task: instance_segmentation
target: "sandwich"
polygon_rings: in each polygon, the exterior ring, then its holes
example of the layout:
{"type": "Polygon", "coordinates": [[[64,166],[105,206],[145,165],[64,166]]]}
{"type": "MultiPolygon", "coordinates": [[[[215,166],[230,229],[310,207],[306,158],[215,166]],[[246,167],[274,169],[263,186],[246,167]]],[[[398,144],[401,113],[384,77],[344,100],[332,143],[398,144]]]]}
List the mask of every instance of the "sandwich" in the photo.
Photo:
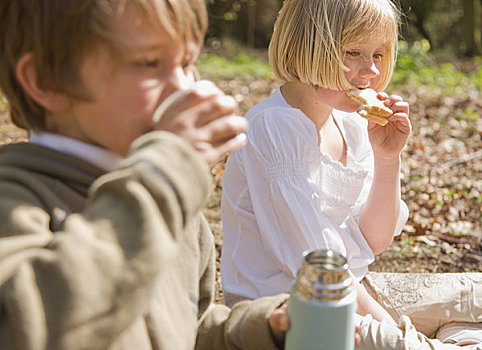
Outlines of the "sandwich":
{"type": "Polygon", "coordinates": [[[382,100],[378,99],[377,94],[378,94],[375,90],[366,88],[368,89],[356,89],[348,91],[347,95],[361,104],[361,105],[357,112],[361,116],[373,122],[382,126],[385,126],[389,121],[387,118],[393,114],[392,110],[385,106],[382,100]]]}

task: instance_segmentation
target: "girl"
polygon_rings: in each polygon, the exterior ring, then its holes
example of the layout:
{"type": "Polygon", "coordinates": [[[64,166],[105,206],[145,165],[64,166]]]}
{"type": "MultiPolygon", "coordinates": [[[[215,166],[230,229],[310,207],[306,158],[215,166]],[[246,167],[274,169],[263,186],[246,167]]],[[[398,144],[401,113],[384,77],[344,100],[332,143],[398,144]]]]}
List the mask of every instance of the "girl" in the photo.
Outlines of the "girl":
{"type": "MultiPolygon", "coordinates": [[[[408,216],[408,210],[400,195],[400,156],[410,134],[409,105],[400,97],[382,92],[388,84],[394,68],[398,33],[398,11],[390,0],[286,0],[277,20],[269,49],[269,58],[275,74],[282,82],[282,87],[249,111],[246,116],[249,121],[248,144],[229,157],[223,177],[222,211],[224,230],[221,270],[226,304],[231,305],[240,300],[289,291],[301,262],[302,253],[309,249],[332,249],[348,257],[351,271],[359,282],[363,279],[375,255],[384,251],[401,231],[408,216]],[[378,96],[393,112],[386,127],[375,124],[354,113],[361,105],[347,96],[347,90],[371,88],[379,92],[378,96]]],[[[371,274],[363,281],[384,305],[392,306],[402,299],[408,301],[398,309],[389,309],[390,314],[368,294],[362,284],[358,283],[358,313],[365,316],[359,320],[361,341],[356,349],[446,349],[444,345],[417,332],[406,316],[398,317],[409,308],[423,313],[417,317],[424,323],[426,335],[434,336],[436,331],[442,341],[458,344],[480,344],[482,319],[480,293],[482,274],[453,274],[454,276],[421,276],[415,300],[404,299],[407,293],[391,287],[401,281],[373,281],[371,274]],[[396,316],[399,326],[394,326],[391,315],[396,316]],[[450,295],[441,302],[440,295],[450,295]],[[449,328],[438,328],[448,322],[449,328]]],[[[409,276],[401,284],[412,288],[417,279],[409,276]]]]}
{"type": "MultiPolygon", "coordinates": [[[[248,145],[229,158],[223,180],[222,212],[225,232],[221,267],[226,302],[230,304],[241,298],[251,298],[288,291],[299,266],[303,251],[310,249],[332,249],[345,255],[357,280],[362,280],[375,255],[384,251],[401,230],[408,217],[408,209],[400,197],[400,154],[410,133],[409,106],[400,96],[379,93],[378,97],[394,112],[385,127],[371,123],[354,113],[361,105],[346,95],[348,90],[371,88],[381,92],[388,84],[394,67],[398,32],[398,13],[392,2],[385,0],[312,0],[304,1],[288,0],[279,15],[269,49],[269,58],[275,74],[284,84],[268,98],[253,108],[246,114],[249,121],[248,145]]],[[[360,304],[359,312],[376,304],[368,300],[366,305],[360,304]]],[[[380,309],[379,320],[388,316],[380,309]]]]}

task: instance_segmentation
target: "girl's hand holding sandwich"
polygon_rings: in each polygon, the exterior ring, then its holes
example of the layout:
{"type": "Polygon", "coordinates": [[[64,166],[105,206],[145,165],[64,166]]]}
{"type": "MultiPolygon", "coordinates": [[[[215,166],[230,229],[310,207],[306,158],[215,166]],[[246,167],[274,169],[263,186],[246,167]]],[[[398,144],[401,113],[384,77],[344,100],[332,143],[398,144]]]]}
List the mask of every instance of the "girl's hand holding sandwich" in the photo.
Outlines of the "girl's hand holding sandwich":
{"type": "Polygon", "coordinates": [[[384,91],[378,94],[378,97],[384,100],[384,104],[393,111],[393,114],[388,118],[390,122],[383,126],[378,125],[374,123],[369,123],[368,128],[369,137],[375,157],[379,157],[387,159],[398,158],[407,141],[411,131],[411,124],[409,118],[409,104],[401,97],[397,95],[392,95],[388,96],[384,91]]]}

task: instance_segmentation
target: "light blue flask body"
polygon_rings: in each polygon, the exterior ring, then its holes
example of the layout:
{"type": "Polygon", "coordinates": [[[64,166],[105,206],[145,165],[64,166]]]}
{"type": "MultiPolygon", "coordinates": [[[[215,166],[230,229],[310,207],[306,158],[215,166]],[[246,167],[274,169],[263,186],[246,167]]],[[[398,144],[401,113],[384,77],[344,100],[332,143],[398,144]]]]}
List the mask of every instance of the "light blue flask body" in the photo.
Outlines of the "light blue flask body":
{"type": "Polygon", "coordinates": [[[353,286],[353,282],[348,272],[348,267],[344,257],[332,251],[318,250],[305,253],[303,262],[291,291],[289,306],[290,327],[286,337],[285,350],[353,350],[355,337],[354,317],[356,310],[356,293],[353,286]]]}

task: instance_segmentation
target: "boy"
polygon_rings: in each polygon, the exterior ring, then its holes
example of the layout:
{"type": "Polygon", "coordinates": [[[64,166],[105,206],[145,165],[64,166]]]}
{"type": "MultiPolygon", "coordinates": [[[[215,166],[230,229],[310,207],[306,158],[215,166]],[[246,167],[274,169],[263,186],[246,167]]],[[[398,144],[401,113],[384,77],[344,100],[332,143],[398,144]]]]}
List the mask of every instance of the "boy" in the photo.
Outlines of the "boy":
{"type": "Polygon", "coordinates": [[[170,106],[157,124],[151,119],[156,107],[172,93],[192,84],[193,68],[206,28],[206,15],[203,0],[103,0],[81,1],[42,0],[0,0],[0,88],[9,101],[11,116],[15,124],[29,131],[29,142],[2,146],[0,153],[0,341],[1,349],[90,349],[275,349],[287,325],[285,309],[273,311],[286,299],[285,295],[241,303],[233,309],[213,304],[215,267],[212,235],[200,212],[210,188],[208,165],[244,145],[247,125],[243,118],[232,116],[236,104],[213,86],[196,87],[170,106]]]}

